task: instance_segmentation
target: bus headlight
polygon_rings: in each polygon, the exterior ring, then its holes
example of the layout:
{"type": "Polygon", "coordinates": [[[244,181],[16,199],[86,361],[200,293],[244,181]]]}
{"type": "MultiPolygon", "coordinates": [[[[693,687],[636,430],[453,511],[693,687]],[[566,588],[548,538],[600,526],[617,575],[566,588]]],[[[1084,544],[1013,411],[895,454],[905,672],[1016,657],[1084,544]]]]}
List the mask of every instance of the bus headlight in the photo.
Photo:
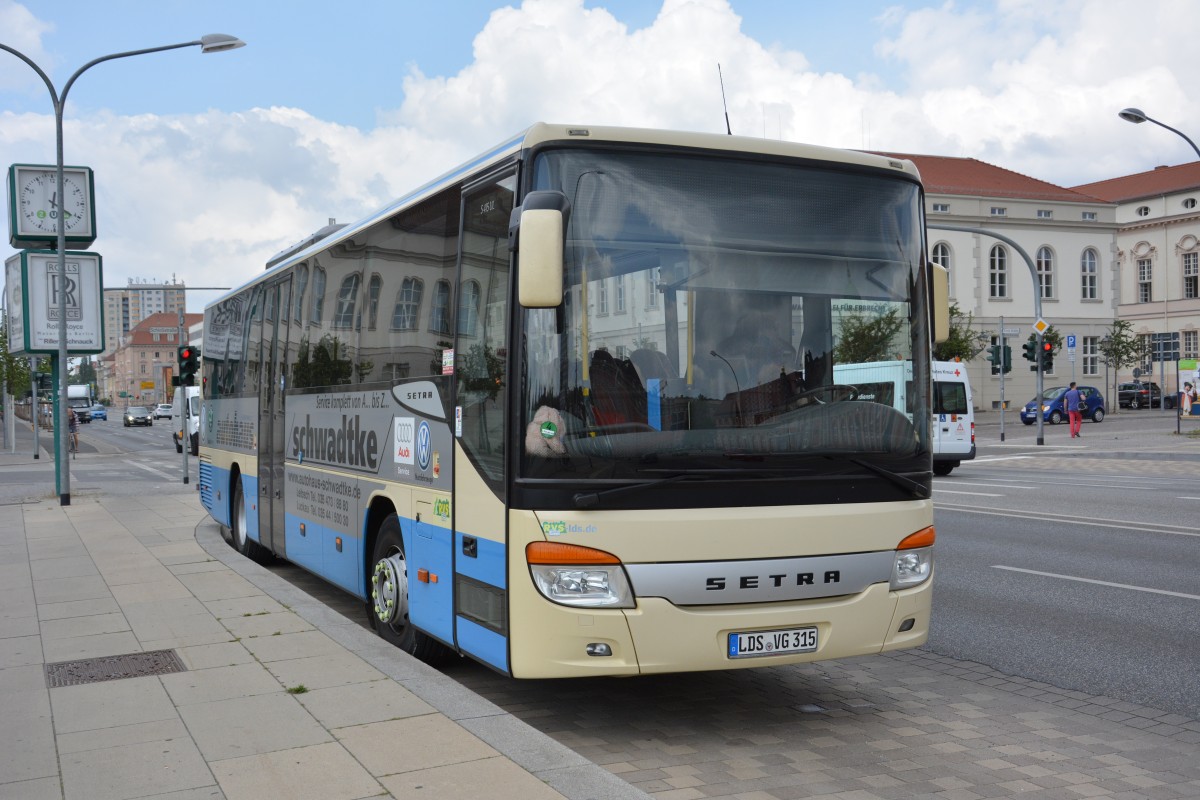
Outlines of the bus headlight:
{"type": "Polygon", "coordinates": [[[593,608],[631,608],[635,606],[631,588],[623,567],[615,556],[600,550],[574,545],[544,542],[535,542],[527,546],[526,552],[532,578],[539,591],[550,601],[571,606],[593,608]]]}
{"type": "Polygon", "coordinates": [[[934,527],[930,526],[905,538],[897,546],[890,584],[892,590],[910,588],[928,580],[932,573],[933,563],[933,545],[935,537],[934,527]]]}

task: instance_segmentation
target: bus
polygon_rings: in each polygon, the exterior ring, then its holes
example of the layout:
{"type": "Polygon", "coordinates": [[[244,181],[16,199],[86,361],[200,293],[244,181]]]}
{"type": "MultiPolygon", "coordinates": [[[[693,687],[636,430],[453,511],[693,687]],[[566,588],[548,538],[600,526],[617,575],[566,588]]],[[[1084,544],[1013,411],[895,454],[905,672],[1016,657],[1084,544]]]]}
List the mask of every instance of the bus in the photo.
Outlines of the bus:
{"type": "Polygon", "coordinates": [[[358,597],[378,635],[428,664],[466,656],[514,678],[615,676],[769,666],[877,653],[923,644],[929,631],[934,535],[931,494],[931,348],[949,326],[946,272],[926,259],[922,184],[913,163],[896,158],[746,137],[540,123],[358,222],[314,236],[205,308],[199,453],[201,500],[232,546],[248,557],[281,557],[358,597]],[[834,381],[834,365],[856,359],[865,324],[888,321],[885,347],[913,365],[912,417],[883,404],[855,402],[857,388],[834,381]]]}

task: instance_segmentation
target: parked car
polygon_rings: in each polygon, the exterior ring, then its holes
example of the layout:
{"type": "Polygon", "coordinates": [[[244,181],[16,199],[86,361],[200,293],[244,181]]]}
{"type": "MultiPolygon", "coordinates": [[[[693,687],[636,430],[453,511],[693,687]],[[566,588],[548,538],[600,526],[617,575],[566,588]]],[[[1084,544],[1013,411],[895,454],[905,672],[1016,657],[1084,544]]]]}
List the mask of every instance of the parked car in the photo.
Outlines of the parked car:
{"type": "MultiPolygon", "coordinates": [[[[1051,424],[1057,424],[1067,419],[1067,411],[1064,407],[1063,398],[1069,387],[1065,386],[1056,386],[1043,390],[1041,404],[1035,398],[1027,403],[1018,416],[1025,425],[1031,425],[1036,421],[1039,404],[1045,421],[1051,424]]],[[[1077,386],[1086,403],[1086,409],[1083,413],[1083,417],[1097,423],[1101,422],[1105,415],[1104,397],[1098,388],[1090,386],[1077,386]]]]}
{"type": "Polygon", "coordinates": [[[95,404],[91,410],[91,418],[94,420],[101,419],[107,421],[107,410],[105,406],[101,404],[95,404]]]}
{"type": "Polygon", "coordinates": [[[124,426],[129,427],[134,425],[149,426],[153,426],[153,418],[152,413],[149,408],[138,406],[125,408],[124,416],[124,426]]]}
{"type": "MultiPolygon", "coordinates": [[[[1141,408],[1164,407],[1164,398],[1160,388],[1156,382],[1137,381],[1118,383],[1118,402],[1120,407],[1127,407],[1135,410],[1141,408]]],[[[1165,408],[1175,408],[1175,395],[1167,395],[1165,399],[1165,408]]]]}
{"type": "Polygon", "coordinates": [[[160,418],[172,419],[173,407],[171,403],[160,403],[155,407],[154,414],[154,419],[162,419],[160,418]]]}

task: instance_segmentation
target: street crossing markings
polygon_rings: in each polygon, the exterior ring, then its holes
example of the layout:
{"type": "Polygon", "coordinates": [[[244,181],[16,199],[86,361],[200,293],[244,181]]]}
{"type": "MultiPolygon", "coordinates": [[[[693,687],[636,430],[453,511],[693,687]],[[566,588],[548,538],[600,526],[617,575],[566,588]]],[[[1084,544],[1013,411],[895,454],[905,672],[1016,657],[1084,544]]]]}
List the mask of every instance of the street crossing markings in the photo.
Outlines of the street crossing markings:
{"type": "Polygon", "coordinates": [[[1018,572],[1046,577],[1138,591],[1200,601],[1200,595],[1196,595],[1111,582],[1026,569],[1001,565],[991,565],[996,569],[1018,572]]]}
{"type": "Polygon", "coordinates": [[[125,459],[124,462],[131,465],[145,470],[168,480],[174,479],[174,477],[163,472],[140,463],[125,459]]]}

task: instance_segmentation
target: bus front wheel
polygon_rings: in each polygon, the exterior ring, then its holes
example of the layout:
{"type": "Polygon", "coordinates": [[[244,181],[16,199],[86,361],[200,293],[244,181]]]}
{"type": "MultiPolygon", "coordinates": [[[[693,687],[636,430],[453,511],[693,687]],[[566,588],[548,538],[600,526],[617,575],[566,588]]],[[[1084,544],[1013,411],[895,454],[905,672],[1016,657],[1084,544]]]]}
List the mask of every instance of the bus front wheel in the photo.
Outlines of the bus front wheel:
{"type": "Polygon", "coordinates": [[[381,526],[375,543],[368,580],[369,593],[367,608],[372,625],[382,638],[420,660],[435,665],[444,661],[451,652],[438,641],[419,631],[411,624],[409,608],[408,572],[398,516],[393,513],[387,517],[381,526]]]}

